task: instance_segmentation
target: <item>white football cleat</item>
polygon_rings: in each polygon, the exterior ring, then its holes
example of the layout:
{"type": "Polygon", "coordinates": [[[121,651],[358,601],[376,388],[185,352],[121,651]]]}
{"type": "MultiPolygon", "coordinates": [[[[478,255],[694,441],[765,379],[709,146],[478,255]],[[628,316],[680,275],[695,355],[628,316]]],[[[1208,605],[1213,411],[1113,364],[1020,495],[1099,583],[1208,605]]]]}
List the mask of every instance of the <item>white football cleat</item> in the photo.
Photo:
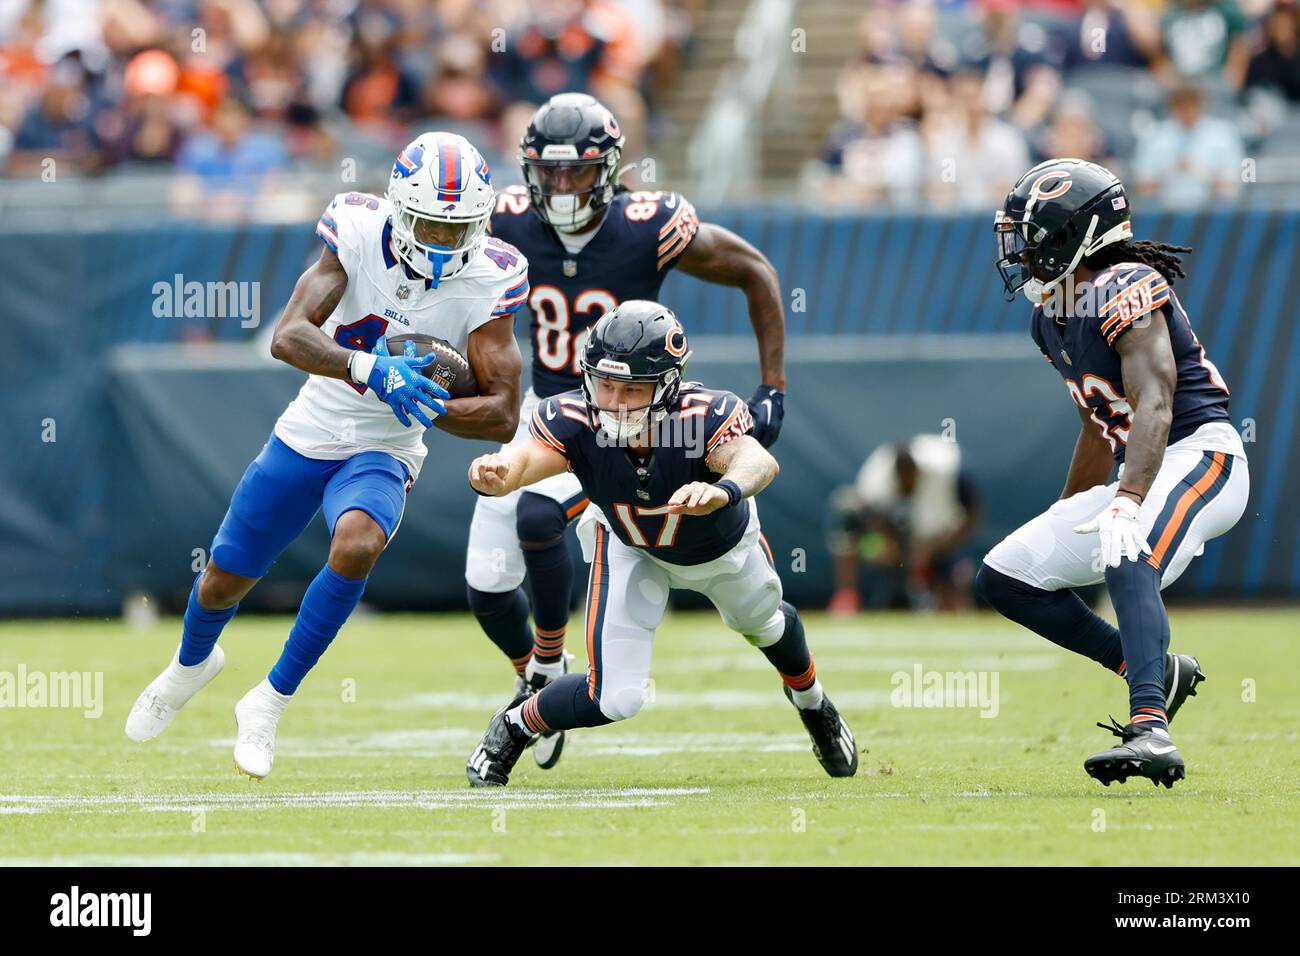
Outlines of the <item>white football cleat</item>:
{"type": "Polygon", "coordinates": [[[224,652],[219,644],[215,644],[207,659],[200,664],[186,667],[179,664],[179,647],[170,663],[140,694],[127,717],[125,733],[131,740],[142,742],[154,738],[167,728],[179,710],[203,687],[212,681],[221,671],[224,665],[224,652]]]}
{"type": "Polygon", "coordinates": [[[274,761],[276,727],[291,697],[278,693],[265,678],[236,704],[237,737],[234,748],[234,760],[237,771],[258,780],[270,774],[274,761]]]}

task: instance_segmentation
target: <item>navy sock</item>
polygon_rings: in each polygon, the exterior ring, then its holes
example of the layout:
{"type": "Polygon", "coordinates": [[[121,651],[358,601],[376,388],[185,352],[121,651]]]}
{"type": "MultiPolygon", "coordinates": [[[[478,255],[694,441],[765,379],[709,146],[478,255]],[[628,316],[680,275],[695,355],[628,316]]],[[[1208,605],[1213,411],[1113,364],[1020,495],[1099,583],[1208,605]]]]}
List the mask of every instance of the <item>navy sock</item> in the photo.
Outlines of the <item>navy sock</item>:
{"type": "Polygon", "coordinates": [[[534,656],[539,663],[553,662],[560,659],[563,652],[574,579],[573,563],[565,538],[561,536],[546,545],[535,546],[523,541],[523,553],[531,587],[534,630],[534,656]]]}
{"type": "Polygon", "coordinates": [[[516,515],[516,527],[531,588],[534,631],[534,659],[540,663],[549,663],[559,660],[562,654],[574,583],[573,563],[565,539],[565,531],[569,519],[564,504],[537,493],[525,492],[520,497],[516,515]]]}
{"type": "Polygon", "coordinates": [[[268,675],[269,682],[278,693],[292,695],[302,680],[328,647],[361,598],[368,579],[350,579],[338,574],[327,565],[322,568],[305,593],[294,625],[278,660],[268,675]]]}
{"type": "Polygon", "coordinates": [[[807,690],[817,679],[811,653],[807,645],[803,625],[796,609],[787,602],[782,601],[781,610],[785,618],[785,629],[780,639],[773,644],[759,648],[780,674],[784,682],[794,690],[807,690]]]}
{"type": "Polygon", "coordinates": [[[1118,672],[1124,661],[1125,651],[1119,630],[1092,611],[1074,592],[1067,589],[1051,591],[1029,585],[982,563],[976,577],[976,592],[990,605],[1004,616],[1062,647],[1094,660],[1110,670],[1118,672]]]}
{"type": "Polygon", "coordinates": [[[214,610],[205,609],[199,604],[197,595],[201,574],[196,578],[189,597],[183,621],[183,631],[178,663],[185,666],[197,665],[207,659],[225,626],[233,617],[238,609],[238,604],[226,609],[214,610]]]}
{"type": "Polygon", "coordinates": [[[1129,688],[1131,722],[1166,729],[1168,720],[1165,708],[1164,674],[1165,658],[1170,642],[1170,629],[1166,610],[1160,592],[1161,570],[1149,564],[1145,558],[1135,561],[1123,559],[1119,567],[1106,569],[1105,578],[1118,621],[1129,688]]]}
{"type": "Polygon", "coordinates": [[[510,660],[517,674],[522,673],[533,651],[533,637],[528,627],[529,604],[527,596],[520,587],[504,592],[485,592],[468,586],[467,592],[469,604],[485,634],[510,660]]]}
{"type": "Polygon", "coordinates": [[[587,691],[587,676],[583,674],[568,674],[556,679],[523,703],[522,719],[525,726],[534,733],[580,727],[593,727],[613,722],[600,709],[598,702],[589,697],[587,691]]]}

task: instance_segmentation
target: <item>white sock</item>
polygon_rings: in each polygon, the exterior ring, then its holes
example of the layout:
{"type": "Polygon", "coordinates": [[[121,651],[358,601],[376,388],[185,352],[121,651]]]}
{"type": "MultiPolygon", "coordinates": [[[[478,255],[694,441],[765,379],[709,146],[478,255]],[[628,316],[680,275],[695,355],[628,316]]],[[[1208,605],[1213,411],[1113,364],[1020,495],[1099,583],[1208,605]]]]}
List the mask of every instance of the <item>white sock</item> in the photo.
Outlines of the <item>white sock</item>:
{"type": "Polygon", "coordinates": [[[507,712],[506,716],[506,720],[516,728],[531,736],[533,732],[523,723],[522,713],[523,705],[521,704],[507,712]]]}
{"type": "Polygon", "coordinates": [[[803,690],[798,690],[791,688],[791,694],[794,702],[800,709],[814,710],[820,707],[824,698],[823,690],[819,680],[815,679],[811,686],[803,690]]]}
{"type": "Polygon", "coordinates": [[[534,658],[530,658],[525,671],[525,677],[530,680],[537,675],[545,676],[548,681],[564,675],[564,658],[551,662],[541,663],[534,658]]]}
{"type": "Polygon", "coordinates": [[[280,714],[286,709],[288,702],[292,699],[292,695],[286,695],[276,691],[267,678],[263,679],[254,689],[264,700],[280,714]]]}

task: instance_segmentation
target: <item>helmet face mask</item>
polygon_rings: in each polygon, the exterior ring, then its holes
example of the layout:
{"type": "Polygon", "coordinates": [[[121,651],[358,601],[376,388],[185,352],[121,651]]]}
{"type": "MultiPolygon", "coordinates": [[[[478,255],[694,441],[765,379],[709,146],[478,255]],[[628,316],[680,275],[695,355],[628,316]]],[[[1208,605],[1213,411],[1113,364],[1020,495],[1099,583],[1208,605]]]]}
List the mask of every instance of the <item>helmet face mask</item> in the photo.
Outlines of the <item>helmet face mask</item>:
{"type": "Polygon", "coordinates": [[[598,211],[606,207],[613,194],[613,179],[616,173],[617,151],[612,151],[604,156],[586,160],[542,161],[525,157],[521,160],[526,184],[533,207],[549,225],[562,232],[578,231],[592,222],[598,211]]]}
{"type": "Polygon", "coordinates": [[[670,372],[667,376],[651,378],[627,377],[598,370],[583,370],[583,389],[589,412],[606,435],[620,443],[641,438],[669,414],[667,398],[673,382],[663,380],[670,377],[676,381],[676,372],[670,372]],[[609,399],[602,399],[601,381],[635,383],[650,386],[650,400],[640,405],[604,404],[609,399]]]}
{"type": "Polygon", "coordinates": [[[568,233],[580,231],[602,218],[616,191],[619,165],[625,140],[611,112],[588,94],[564,93],[553,97],[535,113],[520,143],[519,157],[532,209],[556,231],[568,233]]]}
{"type": "Polygon", "coordinates": [[[402,150],[394,166],[387,197],[392,207],[392,246],[394,254],[416,275],[428,280],[435,286],[465,269],[484,240],[496,198],[486,161],[465,138],[447,133],[425,133],[402,150]]]}

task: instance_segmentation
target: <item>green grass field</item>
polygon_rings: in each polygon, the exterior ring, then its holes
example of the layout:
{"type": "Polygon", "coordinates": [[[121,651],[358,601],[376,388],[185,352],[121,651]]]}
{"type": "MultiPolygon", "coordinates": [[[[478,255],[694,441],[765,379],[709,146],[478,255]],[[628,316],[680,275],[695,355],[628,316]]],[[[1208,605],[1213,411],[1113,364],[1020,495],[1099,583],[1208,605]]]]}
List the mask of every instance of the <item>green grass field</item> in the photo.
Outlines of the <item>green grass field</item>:
{"type": "Polygon", "coordinates": [[[954,618],[875,616],[843,624],[810,614],[807,628],[824,685],[855,728],[862,754],[857,778],[826,778],[764,658],[709,614],[672,614],[658,636],[653,701],[631,722],[574,733],[559,767],[542,772],[526,753],[507,790],[470,791],[463,765],[492,712],[510,693],[508,667],[467,616],[363,616],[351,622],[303,686],[280,725],[275,772],[260,784],[236,775],[232,767],[233,704],[271,665],[290,626],[288,618],[238,618],[223,637],[227,667],[158,740],[140,746],[125,739],[122,722],[135,696],[168,658],[179,636],[175,619],[141,632],[116,623],[16,622],[0,625],[0,672],[103,671],[103,714],[94,719],[75,709],[0,707],[0,862],[92,864],[1151,864],[1295,864],[1300,843],[1300,610],[1181,610],[1172,615],[1176,647],[1199,655],[1209,678],[1173,725],[1189,774],[1172,792],[1138,779],[1106,789],[1082,773],[1082,759],[1115,739],[1092,724],[1127,712],[1123,681],[991,615],[954,618]],[[978,707],[929,709],[893,707],[891,674],[925,671],[983,671],[998,675],[997,716],[983,717],[978,707]]]}

